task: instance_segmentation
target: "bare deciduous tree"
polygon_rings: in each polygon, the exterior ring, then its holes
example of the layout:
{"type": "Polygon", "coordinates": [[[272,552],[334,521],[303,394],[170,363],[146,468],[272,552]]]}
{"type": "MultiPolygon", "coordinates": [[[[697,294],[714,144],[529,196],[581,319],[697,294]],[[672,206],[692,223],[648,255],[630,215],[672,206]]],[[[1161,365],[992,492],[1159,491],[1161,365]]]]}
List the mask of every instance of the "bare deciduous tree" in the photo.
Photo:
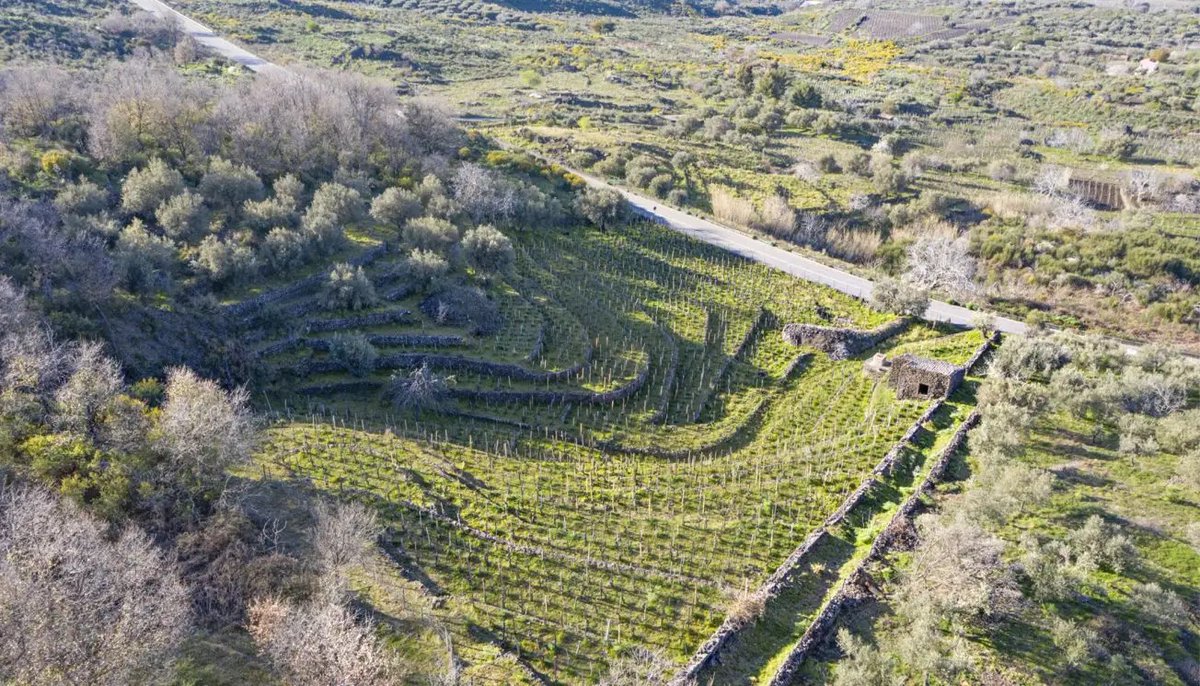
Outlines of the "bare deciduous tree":
{"type": "Polygon", "coordinates": [[[55,123],[77,108],[75,83],[68,73],[55,67],[37,66],[0,71],[0,121],[11,134],[20,137],[44,136],[53,137],[55,123]]]}
{"type": "Polygon", "coordinates": [[[169,64],[139,57],[130,60],[116,61],[107,68],[99,87],[92,89],[88,142],[94,155],[100,159],[113,162],[130,162],[148,155],[166,156],[176,161],[184,161],[198,156],[204,149],[210,136],[208,111],[212,98],[210,89],[201,82],[184,78],[169,64]]]}
{"type": "Polygon", "coordinates": [[[1066,192],[1070,179],[1070,170],[1065,168],[1052,165],[1045,165],[1040,169],[1033,182],[1033,188],[1037,193],[1048,196],[1057,196],[1066,192]]]}
{"type": "Polygon", "coordinates": [[[316,561],[323,575],[327,577],[340,577],[351,568],[362,565],[367,561],[368,555],[381,531],[381,527],[376,513],[357,503],[338,503],[331,505],[319,502],[314,511],[316,522],[313,535],[313,545],[316,561]]]}
{"type": "Polygon", "coordinates": [[[95,439],[98,434],[100,414],[124,387],[124,380],[118,364],[106,355],[100,343],[83,343],[76,347],[72,361],[73,369],[69,378],[55,393],[56,406],[55,423],[61,428],[95,439]]]}
{"type": "Polygon", "coordinates": [[[464,163],[458,169],[451,184],[454,194],[454,199],[475,222],[488,221],[504,222],[511,219],[519,209],[519,195],[516,187],[493,172],[473,163],[464,163]]]}
{"type": "Polygon", "coordinates": [[[0,502],[0,639],[0,681],[35,685],[125,685],[154,672],[177,646],[188,627],[187,596],[175,570],[140,531],[128,529],[113,543],[105,539],[100,523],[42,490],[20,489],[4,494],[0,502]]]}
{"type": "Polygon", "coordinates": [[[183,483],[190,476],[202,487],[210,487],[220,482],[230,467],[248,460],[256,441],[256,426],[247,404],[248,396],[244,388],[226,392],[215,383],[201,378],[187,368],[176,368],[169,372],[157,428],[159,442],[167,457],[164,466],[174,477],[171,481],[183,483]]]}
{"type": "Polygon", "coordinates": [[[437,409],[445,401],[452,378],[443,377],[433,372],[429,365],[425,364],[405,376],[393,375],[390,385],[390,390],[394,406],[403,410],[420,411],[426,409],[437,409]]]}
{"type": "Polygon", "coordinates": [[[599,686],[641,686],[666,683],[673,665],[663,653],[643,647],[635,647],[613,661],[607,673],[599,682],[599,686]]]}
{"type": "Polygon", "coordinates": [[[766,608],[767,597],[761,588],[751,588],[747,586],[741,589],[731,589],[726,592],[726,617],[735,625],[741,627],[754,623],[761,617],[766,608]]]}
{"type": "Polygon", "coordinates": [[[354,614],[339,603],[324,599],[304,604],[294,604],[276,599],[261,599],[252,604],[249,613],[249,630],[259,649],[284,676],[287,682],[294,686],[385,686],[392,683],[393,668],[389,657],[376,639],[373,625],[354,614]]]}
{"type": "Polygon", "coordinates": [[[909,249],[905,279],[922,288],[930,290],[943,290],[957,297],[971,294],[976,291],[975,277],[977,269],[977,263],[974,257],[970,255],[966,238],[951,239],[939,237],[921,237],[909,249]]]}
{"type": "Polygon", "coordinates": [[[440,100],[422,97],[412,99],[406,102],[403,109],[403,118],[420,152],[427,154],[448,153],[456,147],[461,137],[461,132],[456,125],[454,114],[447,103],[440,100]]]}

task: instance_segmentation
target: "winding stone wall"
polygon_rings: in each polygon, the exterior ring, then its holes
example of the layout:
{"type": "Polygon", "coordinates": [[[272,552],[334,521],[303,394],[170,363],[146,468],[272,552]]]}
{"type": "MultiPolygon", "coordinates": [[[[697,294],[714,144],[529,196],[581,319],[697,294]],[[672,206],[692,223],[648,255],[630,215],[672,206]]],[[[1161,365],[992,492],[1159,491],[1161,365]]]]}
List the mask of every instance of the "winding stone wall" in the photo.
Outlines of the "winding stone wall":
{"type": "MultiPolygon", "coordinates": [[[[240,302],[225,306],[224,311],[227,316],[238,318],[245,318],[256,313],[267,305],[292,297],[303,294],[318,287],[327,277],[327,272],[318,272],[279,289],[267,292],[240,302]]],[[[385,242],[350,259],[349,263],[353,266],[367,266],[389,251],[385,242]]]]}
{"type": "Polygon", "coordinates": [[[308,320],[304,326],[305,330],[310,333],[314,333],[380,326],[408,322],[412,314],[409,310],[396,308],[378,312],[339,318],[325,318],[308,320]]]}

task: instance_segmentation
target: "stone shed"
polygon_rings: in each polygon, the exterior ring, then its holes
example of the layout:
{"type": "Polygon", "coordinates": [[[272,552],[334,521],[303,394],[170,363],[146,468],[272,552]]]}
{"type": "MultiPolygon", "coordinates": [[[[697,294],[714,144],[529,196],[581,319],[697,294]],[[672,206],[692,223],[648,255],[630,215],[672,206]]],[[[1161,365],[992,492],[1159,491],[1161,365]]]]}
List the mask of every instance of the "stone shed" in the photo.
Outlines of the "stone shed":
{"type": "Polygon", "coordinates": [[[963,368],[948,362],[918,356],[911,354],[904,354],[893,358],[887,381],[900,399],[922,399],[949,396],[963,381],[966,372],[963,368]]]}

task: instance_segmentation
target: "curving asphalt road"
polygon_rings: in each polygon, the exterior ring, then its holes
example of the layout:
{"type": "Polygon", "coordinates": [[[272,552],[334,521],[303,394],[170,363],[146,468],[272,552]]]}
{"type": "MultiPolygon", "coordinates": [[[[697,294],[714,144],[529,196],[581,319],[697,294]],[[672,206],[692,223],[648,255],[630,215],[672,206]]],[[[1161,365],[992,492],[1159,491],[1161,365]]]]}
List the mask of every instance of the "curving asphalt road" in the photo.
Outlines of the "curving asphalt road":
{"type": "MultiPolygon", "coordinates": [[[[870,297],[873,287],[871,281],[760,241],[742,232],[664,205],[657,200],[612,185],[601,179],[567,168],[593,186],[613,189],[622,194],[638,214],[695,238],[809,281],[822,284],[844,293],[865,299],[870,297]]],[[[144,10],[175,19],[182,30],[210,51],[258,73],[288,71],[284,67],[274,64],[217,35],[208,27],[182,14],[160,0],[129,0],[144,10]]],[[[924,316],[925,320],[972,326],[981,313],[944,302],[932,301],[924,316]]],[[[1000,332],[1022,335],[1029,330],[1023,322],[994,315],[995,326],[1000,332]]]]}
{"type": "Polygon", "coordinates": [[[165,3],[158,0],[129,0],[134,4],[146,11],[154,13],[160,16],[174,19],[185,33],[189,35],[210,52],[243,66],[257,73],[276,71],[285,73],[285,69],[254,54],[215,34],[213,30],[179,12],[165,3]]]}
{"type": "MultiPolygon", "coordinates": [[[[761,241],[743,232],[659,203],[660,201],[615,186],[595,177],[574,171],[590,185],[619,191],[638,214],[682,233],[809,281],[822,284],[846,294],[865,299],[869,299],[875,285],[871,281],[761,241]]],[[[973,326],[982,312],[939,301],[932,301],[924,316],[925,320],[951,323],[964,326],[973,326]]],[[[994,315],[994,328],[1004,333],[1023,335],[1029,330],[1023,322],[994,315]]]]}

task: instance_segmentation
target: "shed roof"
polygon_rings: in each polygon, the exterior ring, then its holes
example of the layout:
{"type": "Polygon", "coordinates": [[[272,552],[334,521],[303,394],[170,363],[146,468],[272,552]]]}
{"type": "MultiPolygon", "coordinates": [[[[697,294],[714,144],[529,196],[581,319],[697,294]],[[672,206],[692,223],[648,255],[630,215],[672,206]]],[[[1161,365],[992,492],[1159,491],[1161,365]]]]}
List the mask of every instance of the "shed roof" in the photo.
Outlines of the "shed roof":
{"type": "Polygon", "coordinates": [[[911,368],[938,374],[951,375],[959,370],[958,366],[946,361],[923,357],[911,354],[905,354],[897,357],[893,362],[901,366],[911,368]]]}

